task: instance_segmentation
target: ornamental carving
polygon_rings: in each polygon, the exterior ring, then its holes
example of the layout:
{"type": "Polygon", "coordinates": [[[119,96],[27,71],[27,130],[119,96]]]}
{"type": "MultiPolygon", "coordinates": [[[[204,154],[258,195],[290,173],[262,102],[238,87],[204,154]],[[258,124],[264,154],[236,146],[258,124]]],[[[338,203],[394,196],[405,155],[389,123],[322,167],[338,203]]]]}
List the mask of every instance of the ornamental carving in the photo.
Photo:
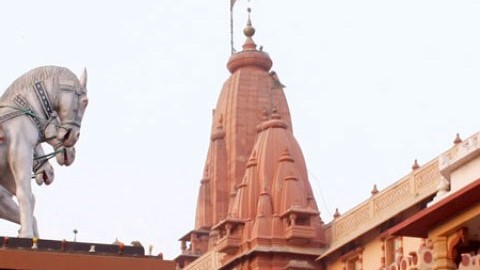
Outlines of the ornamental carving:
{"type": "Polygon", "coordinates": [[[355,230],[363,224],[368,222],[371,218],[371,210],[370,205],[365,205],[347,216],[338,220],[335,225],[335,234],[337,239],[355,230]]]}
{"type": "Polygon", "coordinates": [[[211,270],[218,269],[221,265],[221,261],[225,255],[217,252],[215,251],[210,251],[197,259],[193,262],[184,268],[186,270],[190,269],[201,270],[211,270]]]}
{"type": "Polygon", "coordinates": [[[401,202],[406,199],[411,195],[411,190],[410,181],[404,181],[400,183],[400,184],[393,188],[384,192],[384,193],[374,199],[374,209],[377,214],[382,212],[386,209],[390,211],[393,206],[398,205],[398,202],[401,202]]]}
{"type": "Polygon", "coordinates": [[[416,192],[419,193],[423,192],[426,189],[430,189],[437,186],[441,177],[438,167],[438,161],[436,161],[429,164],[423,169],[418,173],[414,176],[415,188],[416,192]]]}

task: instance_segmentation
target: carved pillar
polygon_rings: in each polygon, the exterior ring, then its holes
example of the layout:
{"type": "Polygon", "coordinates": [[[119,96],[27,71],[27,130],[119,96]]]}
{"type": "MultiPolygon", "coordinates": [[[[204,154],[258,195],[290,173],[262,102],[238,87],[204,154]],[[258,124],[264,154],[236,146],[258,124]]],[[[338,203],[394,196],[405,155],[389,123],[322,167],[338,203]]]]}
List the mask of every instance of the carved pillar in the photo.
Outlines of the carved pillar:
{"type": "Polygon", "coordinates": [[[397,262],[397,258],[399,263],[399,259],[404,256],[403,243],[403,237],[400,236],[398,239],[398,247],[395,251],[396,255],[395,257],[397,262]]]}
{"type": "Polygon", "coordinates": [[[358,263],[357,261],[359,269],[359,270],[363,270],[364,269],[363,266],[363,255],[361,251],[358,255],[358,263]]]}
{"type": "Polygon", "coordinates": [[[187,246],[186,247],[186,242],[187,241],[183,240],[181,242],[181,248],[182,254],[186,254],[185,253],[187,246]]]}
{"type": "Polygon", "coordinates": [[[198,248],[197,246],[198,242],[197,234],[193,232],[192,232],[191,236],[190,249],[192,253],[193,251],[193,254],[197,254],[198,248]]]}
{"type": "Polygon", "coordinates": [[[227,237],[231,235],[232,225],[233,224],[228,223],[225,225],[226,235],[227,237]]]}
{"type": "Polygon", "coordinates": [[[386,241],[385,238],[382,238],[381,240],[382,244],[381,247],[382,255],[380,261],[381,265],[380,269],[386,269],[386,258],[385,241],[386,241]]]}
{"type": "Polygon", "coordinates": [[[217,242],[219,239],[219,232],[217,230],[213,230],[210,232],[208,248],[210,251],[215,245],[216,247],[217,242]]]}
{"type": "Polygon", "coordinates": [[[456,269],[455,265],[452,260],[448,255],[448,248],[447,244],[448,242],[448,238],[444,236],[438,236],[433,239],[433,246],[434,266],[434,270],[452,270],[456,269]]]}
{"type": "Polygon", "coordinates": [[[290,224],[291,226],[295,226],[296,224],[295,219],[296,221],[296,214],[292,213],[292,215],[291,213],[289,217],[290,219],[290,224]]]}

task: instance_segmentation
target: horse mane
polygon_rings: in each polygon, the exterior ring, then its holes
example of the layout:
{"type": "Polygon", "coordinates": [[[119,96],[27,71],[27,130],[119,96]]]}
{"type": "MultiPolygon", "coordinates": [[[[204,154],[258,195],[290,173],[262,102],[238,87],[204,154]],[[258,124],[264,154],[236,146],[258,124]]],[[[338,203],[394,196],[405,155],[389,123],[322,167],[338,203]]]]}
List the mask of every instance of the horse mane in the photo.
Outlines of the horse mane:
{"type": "Polygon", "coordinates": [[[29,88],[36,82],[46,80],[54,76],[60,80],[65,80],[72,81],[75,88],[80,88],[80,83],[76,75],[68,69],[63,67],[55,66],[42,66],[33,69],[24,74],[15,80],[7,89],[4,93],[4,95],[7,95],[15,93],[20,89],[29,88]]]}

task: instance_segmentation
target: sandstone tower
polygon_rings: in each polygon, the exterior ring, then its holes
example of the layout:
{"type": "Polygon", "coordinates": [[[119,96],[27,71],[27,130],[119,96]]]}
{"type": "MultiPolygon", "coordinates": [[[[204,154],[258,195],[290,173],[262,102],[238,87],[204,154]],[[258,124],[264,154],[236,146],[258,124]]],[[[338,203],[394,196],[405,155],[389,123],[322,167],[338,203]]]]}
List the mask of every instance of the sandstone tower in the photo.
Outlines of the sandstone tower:
{"type": "Polygon", "coordinates": [[[324,233],[318,209],[311,188],[303,155],[293,133],[291,118],[282,83],[275,72],[271,71],[272,61],[269,55],[262,50],[258,50],[253,38],[255,31],[249,17],[247,25],[244,29],[246,40],[241,51],[232,55],[228,61],[227,67],[231,74],[223,86],[213,116],[210,143],[198,197],[195,224],[195,228],[180,239],[182,243],[182,254],[176,258],[179,269],[313,269],[315,259],[324,243],[324,233]]]}

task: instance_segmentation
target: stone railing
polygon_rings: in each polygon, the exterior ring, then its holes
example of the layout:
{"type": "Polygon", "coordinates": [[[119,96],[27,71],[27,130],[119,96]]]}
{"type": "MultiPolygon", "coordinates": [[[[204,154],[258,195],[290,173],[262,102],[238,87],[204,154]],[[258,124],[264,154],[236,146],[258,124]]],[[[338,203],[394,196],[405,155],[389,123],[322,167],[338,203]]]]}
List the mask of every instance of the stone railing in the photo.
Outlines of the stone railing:
{"type": "Polygon", "coordinates": [[[222,265],[221,261],[225,255],[222,253],[216,252],[215,250],[211,250],[200,257],[188,265],[188,266],[182,269],[187,270],[191,269],[200,270],[213,270],[217,269],[222,265]]]}
{"type": "Polygon", "coordinates": [[[442,174],[449,180],[451,172],[464,164],[480,154],[480,133],[476,133],[465,140],[460,142],[453,147],[449,150],[442,154],[439,158],[439,167],[442,174]]]}
{"type": "Polygon", "coordinates": [[[333,221],[325,228],[330,244],[329,250],[332,251],[364,233],[386,221],[400,212],[433,195],[437,192],[437,187],[442,179],[438,167],[438,159],[434,160],[415,170],[391,186],[376,194],[366,201],[333,221]]]}

